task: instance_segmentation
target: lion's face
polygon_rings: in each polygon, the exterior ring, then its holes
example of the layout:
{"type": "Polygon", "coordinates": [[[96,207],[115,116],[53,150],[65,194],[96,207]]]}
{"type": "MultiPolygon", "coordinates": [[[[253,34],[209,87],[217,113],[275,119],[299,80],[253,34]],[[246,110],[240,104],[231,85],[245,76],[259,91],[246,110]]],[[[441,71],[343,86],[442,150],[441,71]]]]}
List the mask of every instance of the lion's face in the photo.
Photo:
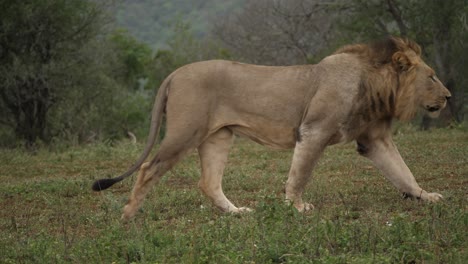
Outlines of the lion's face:
{"type": "Polygon", "coordinates": [[[431,118],[438,117],[441,111],[446,105],[448,100],[451,96],[449,91],[436,76],[435,71],[424,62],[421,57],[421,49],[417,44],[396,39],[394,39],[399,46],[399,50],[392,55],[393,68],[398,72],[399,76],[398,80],[401,87],[398,100],[400,101],[397,107],[397,111],[401,120],[410,120],[416,114],[417,108],[421,108],[425,110],[431,118]]]}
{"type": "Polygon", "coordinates": [[[421,60],[414,69],[416,77],[414,81],[415,97],[419,104],[419,106],[428,112],[428,116],[434,118],[439,116],[440,112],[446,105],[448,100],[451,96],[449,91],[441,82],[437,77],[433,69],[432,69],[426,64],[421,60]]]}

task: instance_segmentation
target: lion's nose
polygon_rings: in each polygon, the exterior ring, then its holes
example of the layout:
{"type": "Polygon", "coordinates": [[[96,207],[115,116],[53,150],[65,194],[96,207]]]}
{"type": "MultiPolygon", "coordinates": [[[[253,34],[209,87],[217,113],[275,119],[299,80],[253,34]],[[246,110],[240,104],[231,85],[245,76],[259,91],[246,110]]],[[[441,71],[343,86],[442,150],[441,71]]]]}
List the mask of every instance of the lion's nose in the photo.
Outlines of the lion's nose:
{"type": "Polygon", "coordinates": [[[451,94],[449,90],[447,89],[446,88],[445,96],[446,100],[449,100],[451,98],[451,94]]]}

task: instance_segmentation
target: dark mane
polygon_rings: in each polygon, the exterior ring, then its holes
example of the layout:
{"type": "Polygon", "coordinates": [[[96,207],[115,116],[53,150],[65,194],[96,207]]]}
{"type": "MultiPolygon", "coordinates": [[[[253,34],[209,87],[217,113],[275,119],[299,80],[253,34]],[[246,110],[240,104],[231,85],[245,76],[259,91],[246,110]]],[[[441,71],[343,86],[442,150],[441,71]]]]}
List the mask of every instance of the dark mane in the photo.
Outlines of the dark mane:
{"type": "MultiPolygon", "coordinates": [[[[403,78],[399,77],[400,73],[393,63],[394,55],[398,53],[406,54],[410,59],[412,53],[419,57],[421,53],[421,49],[419,45],[409,39],[390,36],[386,38],[366,44],[347,45],[337,50],[334,54],[341,54],[345,53],[357,55],[364,64],[368,65],[362,73],[360,85],[361,90],[360,95],[362,102],[357,111],[361,113],[366,113],[367,117],[371,119],[378,119],[391,117],[395,117],[401,120],[410,120],[416,114],[417,108],[414,103],[414,89],[411,84],[416,73],[415,71],[406,71],[403,78]]],[[[414,64],[418,64],[415,60],[414,64]]]]}
{"type": "Polygon", "coordinates": [[[359,55],[369,62],[369,64],[377,68],[384,65],[391,63],[393,54],[399,51],[406,51],[411,50],[415,52],[419,57],[421,54],[421,49],[419,45],[413,41],[406,38],[401,38],[390,36],[386,37],[386,38],[368,43],[369,44],[361,44],[347,45],[337,50],[334,54],[347,53],[353,53],[359,55]]]}

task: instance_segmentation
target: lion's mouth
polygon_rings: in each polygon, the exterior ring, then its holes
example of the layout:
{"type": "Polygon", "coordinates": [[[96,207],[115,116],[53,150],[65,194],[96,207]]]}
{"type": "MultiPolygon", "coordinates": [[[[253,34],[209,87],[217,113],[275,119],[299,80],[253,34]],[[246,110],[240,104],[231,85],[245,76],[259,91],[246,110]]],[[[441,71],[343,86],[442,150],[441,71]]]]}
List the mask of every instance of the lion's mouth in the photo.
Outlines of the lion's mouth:
{"type": "Polygon", "coordinates": [[[440,108],[439,106],[428,106],[426,107],[427,111],[431,112],[435,112],[441,109],[440,108]]]}

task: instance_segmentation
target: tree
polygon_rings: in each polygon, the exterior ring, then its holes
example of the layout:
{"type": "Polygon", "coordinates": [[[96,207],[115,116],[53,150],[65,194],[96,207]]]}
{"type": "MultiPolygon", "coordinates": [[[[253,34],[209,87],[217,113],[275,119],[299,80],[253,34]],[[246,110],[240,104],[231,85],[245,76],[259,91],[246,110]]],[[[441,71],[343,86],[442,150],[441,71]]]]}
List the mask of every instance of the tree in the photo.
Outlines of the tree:
{"type": "Polygon", "coordinates": [[[135,90],[139,88],[142,84],[141,80],[148,78],[149,73],[148,68],[151,62],[152,52],[151,48],[147,45],[138,41],[129,34],[129,32],[123,29],[116,29],[110,36],[110,41],[114,44],[117,55],[118,53],[118,58],[123,64],[119,72],[119,79],[124,85],[135,90]]]}
{"type": "Polygon", "coordinates": [[[0,3],[0,109],[2,113],[0,120],[1,125],[12,127],[17,138],[25,140],[27,145],[32,146],[38,138],[47,142],[52,138],[48,119],[50,110],[64,99],[64,91],[74,85],[79,85],[61,77],[69,75],[64,72],[69,71],[78,65],[85,63],[80,57],[80,52],[83,46],[98,35],[104,24],[104,13],[100,7],[95,1],[79,0],[75,1],[59,0],[47,0],[39,1],[27,0],[21,1],[5,0],[0,3]]]}
{"type": "Polygon", "coordinates": [[[244,8],[241,12],[230,15],[221,23],[215,25],[214,34],[226,47],[234,52],[235,56],[244,61],[260,64],[279,65],[304,64],[314,60],[315,56],[327,47],[332,26],[333,14],[328,12],[330,5],[329,1],[315,0],[290,0],[286,1],[278,0],[252,0],[247,2],[244,8]]]}

